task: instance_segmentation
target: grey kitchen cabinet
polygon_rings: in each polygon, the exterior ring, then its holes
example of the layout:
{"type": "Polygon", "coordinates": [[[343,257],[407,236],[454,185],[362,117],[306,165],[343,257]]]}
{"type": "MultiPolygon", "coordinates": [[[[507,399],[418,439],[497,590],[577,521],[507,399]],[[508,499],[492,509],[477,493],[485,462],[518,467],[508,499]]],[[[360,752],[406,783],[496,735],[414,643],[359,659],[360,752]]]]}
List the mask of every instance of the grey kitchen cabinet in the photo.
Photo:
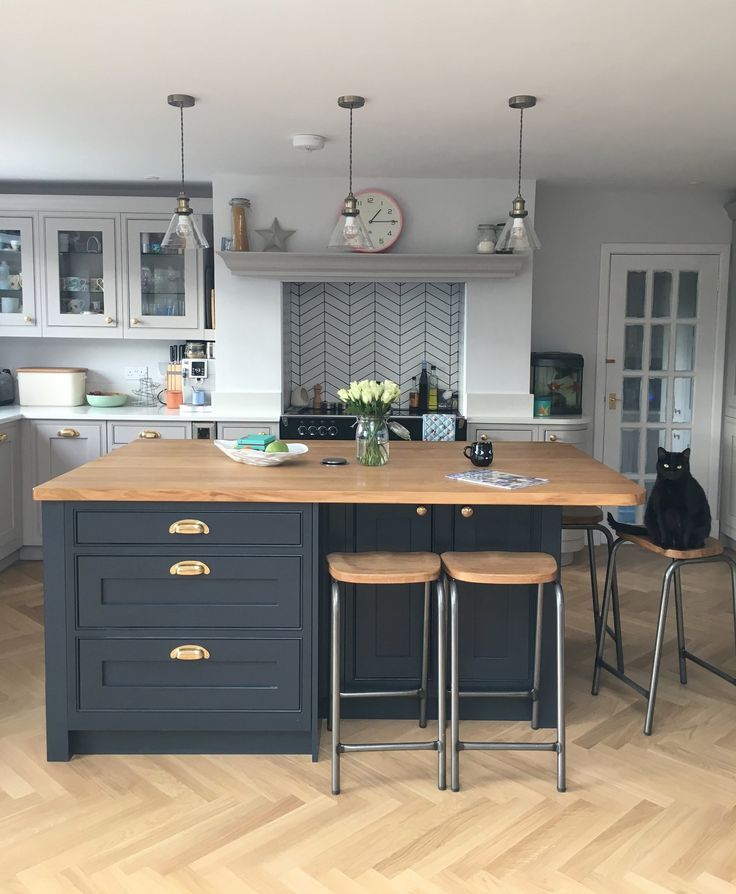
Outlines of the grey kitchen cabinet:
{"type": "Polygon", "coordinates": [[[17,421],[0,425],[0,561],[19,549],[22,544],[22,485],[21,462],[21,421],[17,421]]]}
{"type": "Polygon", "coordinates": [[[33,213],[1,212],[0,217],[0,261],[8,266],[11,279],[6,288],[0,288],[0,336],[28,336],[41,334],[39,315],[39,285],[36,271],[38,251],[38,216],[33,213]]]}
{"type": "Polygon", "coordinates": [[[152,422],[125,422],[111,421],[107,423],[107,440],[110,451],[136,440],[181,439],[191,439],[191,422],[158,421],[152,422]]]}

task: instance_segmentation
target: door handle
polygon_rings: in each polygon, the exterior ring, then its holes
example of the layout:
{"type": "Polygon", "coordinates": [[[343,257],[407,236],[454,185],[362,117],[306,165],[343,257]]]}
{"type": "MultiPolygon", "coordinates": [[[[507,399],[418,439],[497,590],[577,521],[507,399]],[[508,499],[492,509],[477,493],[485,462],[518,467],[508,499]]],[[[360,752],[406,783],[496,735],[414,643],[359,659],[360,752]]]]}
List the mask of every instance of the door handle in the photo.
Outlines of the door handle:
{"type": "Polygon", "coordinates": [[[0,443],[4,443],[8,438],[8,437],[7,433],[1,432],[0,433],[0,443]]]}
{"type": "Polygon", "coordinates": [[[57,432],[57,436],[61,438],[76,438],[80,435],[79,431],[73,428],[62,428],[57,432]]]}
{"type": "Polygon", "coordinates": [[[143,430],[138,434],[138,439],[156,439],[161,438],[160,432],[152,430],[143,430]]]}
{"type": "Polygon", "coordinates": [[[176,563],[170,567],[170,575],[186,576],[209,575],[211,570],[206,563],[196,560],[184,560],[176,563]]]}
{"type": "Polygon", "coordinates": [[[190,661],[208,659],[211,657],[209,650],[204,646],[193,644],[186,644],[173,648],[170,653],[170,659],[177,660],[190,661]]]}
{"type": "Polygon", "coordinates": [[[618,402],[619,402],[623,399],[618,396],[613,392],[609,392],[607,400],[609,410],[615,410],[618,402]]]}

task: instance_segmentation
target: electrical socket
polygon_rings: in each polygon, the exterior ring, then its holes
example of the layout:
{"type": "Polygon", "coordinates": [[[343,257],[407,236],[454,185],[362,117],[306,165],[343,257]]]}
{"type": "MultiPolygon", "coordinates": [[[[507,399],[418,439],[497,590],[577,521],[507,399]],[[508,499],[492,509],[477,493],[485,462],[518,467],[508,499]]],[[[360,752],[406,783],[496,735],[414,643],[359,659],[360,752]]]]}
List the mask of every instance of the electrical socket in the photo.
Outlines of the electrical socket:
{"type": "Polygon", "coordinates": [[[128,380],[138,380],[147,376],[148,374],[148,366],[131,366],[125,368],[125,378],[128,380]]]}

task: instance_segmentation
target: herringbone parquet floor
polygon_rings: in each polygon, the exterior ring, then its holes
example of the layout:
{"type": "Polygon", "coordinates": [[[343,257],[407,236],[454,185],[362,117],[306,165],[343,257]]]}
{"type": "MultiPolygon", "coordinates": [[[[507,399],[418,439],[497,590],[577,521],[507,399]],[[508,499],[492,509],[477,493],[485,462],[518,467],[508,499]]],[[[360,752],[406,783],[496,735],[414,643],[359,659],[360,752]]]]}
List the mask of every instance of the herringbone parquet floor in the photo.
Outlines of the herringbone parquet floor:
{"type": "MultiPolygon", "coordinates": [[[[692,665],[688,687],[679,686],[672,637],[668,638],[653,738],[642,735],[644,702],[608,676],[597,699],[589,694],[592,642],[587,572],[581,559],[563,572],[568,601],[568,793],[556,793],[552,754],[467,752],[462,767],[463,792],[437,792],[432,753],[351,754],[344,762],[342,796],[330,797],[328,755],[315,765],[306,757],[198,756],[106,756],[77,758],[67,764],[47,764],[44,755],[41,565],[20,563],[0,576],[0,891],[15,894],[94,894],[200,892],[207,894],[374,894],[524,894],[538,892],[617,894],[723,894],[736,891],[736,693],[734,688],[692,665]]],[[[734,671],[736,664],[725,567],[683,569],[689,646],[734,671]]],[[[657,558],[626,548],[620,560],[628,669],[647,675],[661,564],[657,558]]],[[[346,724],[348,737],[416,735],[412,723],[381,723],[369,730],[355,720],[346,724]]],[[[508,724],[501,733],[510,737],[530,735],[526,725],[508,724]]],[[[479,722],[470,733],[479,738],[487,732],[479,722]]]]}

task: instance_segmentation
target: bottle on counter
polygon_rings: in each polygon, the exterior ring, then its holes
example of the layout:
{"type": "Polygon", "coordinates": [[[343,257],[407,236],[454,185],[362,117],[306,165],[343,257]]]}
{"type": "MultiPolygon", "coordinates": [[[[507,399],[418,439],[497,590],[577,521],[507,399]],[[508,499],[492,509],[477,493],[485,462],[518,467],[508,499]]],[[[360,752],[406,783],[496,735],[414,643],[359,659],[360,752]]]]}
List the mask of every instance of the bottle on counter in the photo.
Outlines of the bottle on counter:
{"type": "Polygon", "coordinates": [[[418,396],[418,408],[420,413],[426,413],[428,409],[428,394],[429,384],[426,361],[422,361],[422,366],[419,379],[418,396]]]}
{"type": "Polygon", "coordinates": [[[417,382],[417,377],[413,375],[411,388],[409,396],[409,404],[410,412],[414,413],[418,412],[419,406],[419,396],[417,382]]]}
{"type": "Polygon", "coordinates": [[[428,410],[435,413],[438,409],[438,378],[435,365],[431,365],[428,386],[428,410]]]}

